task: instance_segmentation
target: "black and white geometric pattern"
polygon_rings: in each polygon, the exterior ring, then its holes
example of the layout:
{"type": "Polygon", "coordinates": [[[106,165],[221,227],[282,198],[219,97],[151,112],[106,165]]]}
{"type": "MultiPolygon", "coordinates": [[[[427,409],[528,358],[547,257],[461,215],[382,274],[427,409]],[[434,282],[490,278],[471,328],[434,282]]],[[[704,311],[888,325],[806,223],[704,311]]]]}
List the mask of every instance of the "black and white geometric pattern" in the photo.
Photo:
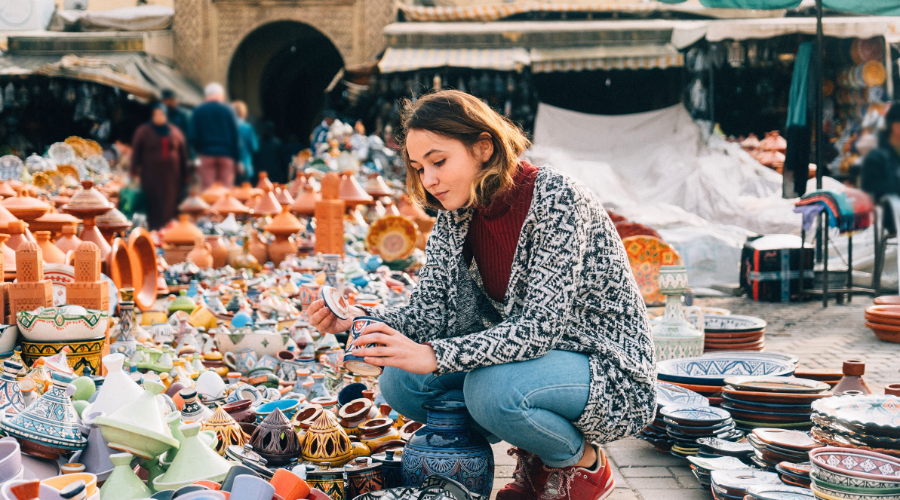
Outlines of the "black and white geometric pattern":
{"type": "Polygon", "coordinates": [[[541,166],[536,180],[532,202],[520,235],[504,304],[495,303],[484,293],[475,261],[469,269],[462,252],[473,209],[440,212],[426,247],[427,262],[419,272],[419,281],[407,307],[373,308],[366,312],[384,320],[417,343],[430,341],[436,353],[439,375],[537,358],[554,349],[590,354],[592,380],[587,406],[575,425],[592,441],[608,442],[636,433],[652,421],[656,403],[654,350],[646,307],[631,272],[626,252],[608,215],[592,192],[585,185],[551,168],[541,166]]]}

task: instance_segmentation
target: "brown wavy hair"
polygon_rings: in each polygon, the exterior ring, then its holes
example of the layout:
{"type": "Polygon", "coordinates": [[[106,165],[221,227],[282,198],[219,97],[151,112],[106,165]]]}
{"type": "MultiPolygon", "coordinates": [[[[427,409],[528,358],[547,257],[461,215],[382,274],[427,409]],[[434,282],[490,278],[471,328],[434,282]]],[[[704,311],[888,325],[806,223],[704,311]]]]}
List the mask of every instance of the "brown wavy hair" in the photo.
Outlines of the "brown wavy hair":
{"type": "Polygon", "coordinates": [[[463,143],[474,157],[474,147],[481,139],[482,134],[487,133],[493,145],[493,154],[482,166],[482,171],[474,178],[468,205],[489,206],[496,196],[512,186],[518,168],[519,158],[530,146],[530,142],[516,125],[492,109],[479,99],[469,94],[455,90],[442,90],[422,96],[414,103],[406,99],[401,103],[402,133],[401,151],[407,168],[407,190],[411,200],[415,203],[443,211],[442,203],[425,189],[417,172],[411,165],[406,147],[406,137],[410,130],[424,130],[457,140],[463,143]]]}

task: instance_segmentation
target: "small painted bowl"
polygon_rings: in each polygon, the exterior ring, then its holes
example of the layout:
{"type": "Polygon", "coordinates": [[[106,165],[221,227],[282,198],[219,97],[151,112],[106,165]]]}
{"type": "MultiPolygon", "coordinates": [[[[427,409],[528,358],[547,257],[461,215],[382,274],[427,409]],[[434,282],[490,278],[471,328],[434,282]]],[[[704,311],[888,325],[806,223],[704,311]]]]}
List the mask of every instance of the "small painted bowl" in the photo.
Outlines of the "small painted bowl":
{"type": "Polygon", "coordinates": [[[260,423],[273,412],[276,408],[281,410],[282,412],[289,420],[293,418],[299,406],[299,400],[285,399],[265,403],[256,408],[256,422],[260,423]]]}

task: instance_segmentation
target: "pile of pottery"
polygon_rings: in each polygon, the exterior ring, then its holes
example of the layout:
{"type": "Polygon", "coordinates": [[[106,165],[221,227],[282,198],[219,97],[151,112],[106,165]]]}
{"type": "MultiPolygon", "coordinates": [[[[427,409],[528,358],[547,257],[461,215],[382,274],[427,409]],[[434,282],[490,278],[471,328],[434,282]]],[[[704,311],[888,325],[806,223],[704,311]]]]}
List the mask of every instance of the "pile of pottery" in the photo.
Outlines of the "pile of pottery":
{"type": "Polygon", "coordinates": [[[712,353],[699,357],[675,359],[658,362],[657,367],[659,380],[683,387],[707,397],[711,406],[718,406],[724,401],[722,394],[725,384],[725,379],[730,377],[748,375],[789,376],[795,371],[795,357],[773,353],[753,353],[749,354],[733,353],[712,353]]]}
{"type": "Polygon", "coordinates": [[[734,422],[729,413],[723,409],[709,406],[672,406],[662,408],[660,412],[666,425],[666,432],[673,441],[671,449],[671,454],[682,458],[698,454],[699,448],[698,439],[709,437],[713,437],[727,441],[740,441],[743,437],[743,433],[735,429],[734,422]]]}
{"type": "Polygon", "coordinates": [[[871,329],[876,336],[881,340],[889,342],[900,343],[900,305],[894,304],[877,305],[867,307],[865,311],[865,326],[871,329]]]}
{"type": "Polygon", "coordinates": [[[843,500],[892,499],[900,496],[900,460],[894,457],[870,451],[831,447],[823,447],[812,451],[809,455],[812,470],[809,475],[811,480],[811,488],[816,497],[825,500],[843,500]]]}
{"type": "Polygon", "coordinates": [[[889,395],[843,395],[818,400],[812,404],[812,420],[814,424],[811,433],[816,440],[824,444],[849,448],[855,448],[900,457],[900,397],[889,395]]]}
{"type": "Polygon", "coordinates": [[[815,497],[809,489],[801,487],[786,485],[765,484],[761,485],[752,486],[747,489],[747,494],[743,500],[769,500],[773,498],[783,499],[788,498],[799,500],[815,500],[815,497]]]}
{"type": "Polygon", "coordinates": [[[751,466],[736,458],[732,457],[721,457],[709,458],[697,456],[687,457],[692,472],[700,484],[705,488],[711,488],[711,473],[718,471],[751,471],[751,466]]]}
{"type": "Polygon", "coordinates": [[[775,465],[775,470],[779,475],[780,479],[785,483],[794,486],[804,488],[810,488],[811,481],[810,474],[812,467],[809,462],[791,462],[785,461],[775,465]]]}
{"type": "Polygon", "coordinates": [[[748,434],[748,441],[754,448],[754,455],[751,459],[755,465],[765,470],[776,472],[776,467],[785,462],[796,464],[807,462],[809,451],[822,446],[805,432],[800,431],[770,428],[758,428],[748,434]]]}
{"type": "Polygon", "coordinates": [[[778,475],[770,472],[755,470],[717,470],[710,473],[711,490],[715,500],[743,500],[748,494],[748,490],[753,487],[783,487],[778,475]]]}
{"type": "Polygon", "coordinates": [[[709,406],[708,399],[686,388],[659,381],[656,385],[657,399],[657,408],[654,421],[639,433],[638,437],[652,444],[658,451],[668,453],[674,443],[674,439],[667,434],[667,425],[660,412],[662,408],[669,407],[696,406],[709,406]]]}
{"type": "Polygon", "coordinates": [[[705,336],[704,347],[704,352],[729,351],[763,351],[765,344],[764,338],[766,325],[764,320],[750,316],[713,314],[704,316],[704,332],[705,336]]]}
{"type": "Polygon", "coordinates": [[[732,414],[740,428],[746,430],[773,427],[788,429],[809,429],[812,425],[810,418],[812,412],[811,405],[814,401],[832,396],[829,385],[823,382],[793,377],[749,376],[727,378],[722,395],[724,401],[721,406],[732,414]]]}

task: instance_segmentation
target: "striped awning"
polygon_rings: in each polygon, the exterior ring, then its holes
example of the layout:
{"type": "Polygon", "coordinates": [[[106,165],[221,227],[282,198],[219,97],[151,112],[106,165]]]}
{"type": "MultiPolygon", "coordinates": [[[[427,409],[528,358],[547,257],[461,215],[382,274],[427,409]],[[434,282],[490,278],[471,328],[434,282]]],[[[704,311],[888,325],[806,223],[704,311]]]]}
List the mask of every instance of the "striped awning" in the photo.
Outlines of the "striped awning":
{"type": "MultiPolygon", "coordinates": [[[[475,6],[446,7],[400,6],[406,21],[416,22],[453,21],[476,21],[487,22],[499,20],[513,15],[534,12],[641,12],[659,10],[661,6],[655,2],[624,4],[575,4],[524,2],[522,3],[503,3],[475,6]]],[[[671,8],[663,4],[662,8],[671,8]]]]}
{"type": "Polygon", "coordinates": [[[381,73],[389,73],[411,71],[427,68],[452,67],[457,67],[506,71],[518,71],[529,64],[528,52],[523,48],[469,49],[448,49],[404,48],[388,47],[378,65],[381,73]]]}
{"type": "Polygon", "coordinates": [[[645,46],[610,46],[534,49],[530,50],[531,69],[532,73],[560,72],[571,71],[628,69],[632,70],[677,67],[683,66],[683,56],[672,45],[649,45],[645,46]]]}

